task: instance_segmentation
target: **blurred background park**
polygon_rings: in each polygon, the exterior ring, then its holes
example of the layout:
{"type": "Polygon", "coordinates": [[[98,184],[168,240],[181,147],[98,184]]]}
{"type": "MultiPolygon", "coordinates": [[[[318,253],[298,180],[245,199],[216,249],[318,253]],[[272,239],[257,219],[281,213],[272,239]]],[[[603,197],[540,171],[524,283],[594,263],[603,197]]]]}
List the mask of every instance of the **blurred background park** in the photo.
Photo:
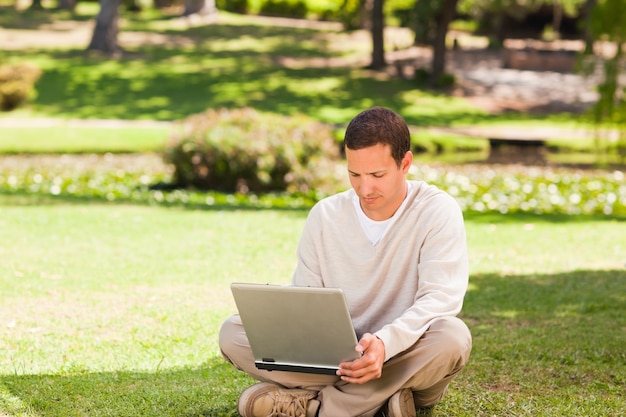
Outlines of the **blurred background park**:
{"type": "Polygon", "coordinates": [[[457,199],[465,214],[471,260],[471,283],[462,315],[473,331],[475,347],[470,364],[435,411],[434,416],[623,416],[626,409],[626,122],[624,42],[626,35],[626,3],[622,0],[101,0],[0,0],[0,416],[235,416],[238,393],[252,382],[220,360],[216,339],[221,321],[235,310],[227,285],[233,281],[288,283],[295,264],[295,247],[308,210],[319,199],[349,187],[340,143],[347,122],[361,110],[378,104],[400,112],[410,126],[415,160],[411,176],[439,186],[457,199]]]}

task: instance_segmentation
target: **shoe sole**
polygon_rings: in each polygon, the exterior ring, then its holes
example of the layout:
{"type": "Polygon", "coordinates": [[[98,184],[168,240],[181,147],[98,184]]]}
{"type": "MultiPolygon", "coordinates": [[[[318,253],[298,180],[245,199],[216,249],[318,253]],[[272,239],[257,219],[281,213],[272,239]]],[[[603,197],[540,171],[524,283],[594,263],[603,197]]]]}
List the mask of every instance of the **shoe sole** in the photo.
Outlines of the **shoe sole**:
{"type": "Polygon", "coordinates": [[[413,398],[412,390],[408,389],[402,389],[399,393],[391,397],[388,402],[388,412],[390,417],[416,417],[416,410],[413,398]]]}
{"type": "Polygon", "coordinates": [[[257,398],[265,393],[277,390],[280,388],[277,385],[269,383],[264,382],[262,383],[258,383],[246,389],[240,396],[238,400],[237,406],[237,410],[240,415],[244,417],[253,417],[251,406],[253,405],[253,400],[257,398]]]}

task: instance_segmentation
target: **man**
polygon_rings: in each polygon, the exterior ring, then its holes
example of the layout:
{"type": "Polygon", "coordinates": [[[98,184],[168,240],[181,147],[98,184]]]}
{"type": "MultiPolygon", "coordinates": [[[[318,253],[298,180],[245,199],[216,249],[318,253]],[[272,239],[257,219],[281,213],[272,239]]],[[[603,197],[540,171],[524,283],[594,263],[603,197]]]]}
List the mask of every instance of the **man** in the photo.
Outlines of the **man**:
{"type": "Polygon", "coordinates": [[[359,339],[356,349],[363,356],[351,362],[341,363],[336,376],[257,370],[239,316],[233,316],[225,321],[220,332],[220,346],[225,359],[261,382],[245,390],[238,401],[238,412],[245,417],[286,416],[311,417],[342,417],[357,416],[414,417],[417,412],[426,413],[441,400],[450,382],[467,363],[471,349],[471,336],[467,327],[456,315],[460,312],[468,281],[468,264],[464,225],[461,210],[453,198],[435,187],[420,181],[408,181],[406,177],[413,161],[408,127],[402,117],[387,108],[373,107],[357,115],[347,127],[344,142],[351,189],[320,201],[309,213],[297,251],[298,263],[291,282],[298,286],[338,287],[343,289],[359,339]]]}

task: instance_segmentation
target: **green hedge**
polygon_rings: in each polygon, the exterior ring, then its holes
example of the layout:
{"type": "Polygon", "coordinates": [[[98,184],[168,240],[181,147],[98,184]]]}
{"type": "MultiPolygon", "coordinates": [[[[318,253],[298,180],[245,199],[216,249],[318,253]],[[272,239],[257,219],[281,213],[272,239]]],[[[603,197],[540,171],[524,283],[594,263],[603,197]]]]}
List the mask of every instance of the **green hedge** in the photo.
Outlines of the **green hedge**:
{"type": "MultiPolygon", "coordinates": [[[[217,0],[216,5],[219,10],[245,14],[249,13],[294,18],[305,18],[341,22],[346,29],[355,29],[361,27],[361,20],[360,16],[362,0],[245,0],[217,0]]],[[[412,0],[387,0],[385,6],[387,14],[390,16],[399,14],[403,15],[408,14],[407,10],[412,10],[413,6],[412,0]]]]}
{"type": "Polygon", "coordinates": [[[264,114],[250,108],[227,110],[211,110],[186,118],[173,133],[165,155],[166,161],[175,167],[173,184],[178,187],[190,187],[205,190],[246,193],[250,192],[259,193],[275,191],[304,192],[320,187],[332,180],[335,174],[331,164],[339,158],[339,148],[334,139],[331,126],[318,122],[303,115],[289,117],[272,114],[264,114]]]}

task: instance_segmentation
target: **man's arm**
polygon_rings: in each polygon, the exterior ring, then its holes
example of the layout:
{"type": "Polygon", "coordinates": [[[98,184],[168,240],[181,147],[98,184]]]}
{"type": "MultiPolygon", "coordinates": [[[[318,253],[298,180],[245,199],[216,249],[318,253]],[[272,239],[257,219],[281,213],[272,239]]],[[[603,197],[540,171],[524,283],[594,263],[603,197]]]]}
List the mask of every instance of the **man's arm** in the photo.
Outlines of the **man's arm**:
{"type": "Polygon", "coordinates": [[[419,227],[428,229],[423,240],[419,246],[418,263],[419,286],[412,305],[390,323],[373,333],[385,343],[387,360],[413,345],[429,327],[431,322],[438,317],[457,315],[461,310],[468,283],[468,260],[465,231],[462,213],[458,205],[449,195],[441,194],[437,196],[437,204],[432,204],[422,214],[419,227]]]}

